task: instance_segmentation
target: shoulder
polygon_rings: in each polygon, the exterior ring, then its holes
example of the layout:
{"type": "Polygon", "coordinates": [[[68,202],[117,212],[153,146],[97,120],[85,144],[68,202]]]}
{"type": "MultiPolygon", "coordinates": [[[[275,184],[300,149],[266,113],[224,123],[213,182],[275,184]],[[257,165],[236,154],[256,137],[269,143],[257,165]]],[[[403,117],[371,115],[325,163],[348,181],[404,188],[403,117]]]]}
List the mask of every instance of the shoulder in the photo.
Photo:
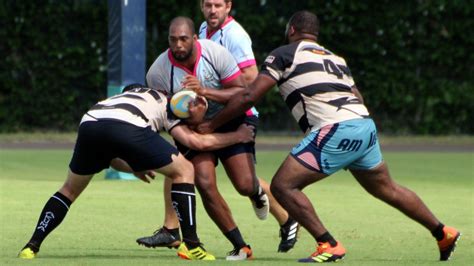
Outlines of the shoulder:
{"type": "Polygon", "coordinates": [[[207,24],[207,22],[205,21],[203,22],[202,22],[200,26],[198,31],[198,35],[200,39],[206,38],[207,24]]]}
{"type": "Polygon", "coordinates": [[[236,41],[237,43],[243,40],[243,39],[247,39],[250,40],[250,37],[244,28],[234,19],[228,24],[224,27],[224,33],[226,37],[227,38],[236,41]]]}
{"type": "Polygon", "coordinates": [[[223,51],[227,51],[224,47],[218,44],[213,41],[206,39],[199,39],[198,41],[200,44],[202,49],[203,54],[208,54],[219,53],[223,51]]]}
{"type": "Polygon", "coordinates": [[[150,68],[150,69],[155,68],[153,69],[160,68],[161,68],[170,63],[168,56],[168,48],[167,50],[159,55],[152,64],[150,68]]]}
{"type": "Polygon", "coordinates": [[[287,45],[281,46],[275,49],[269,54],[265,60],[265,63],[271,64],[273,60],[286,61],[292,61],[298,48],[299,44],[300,43],[293,43],[287,45]]]}

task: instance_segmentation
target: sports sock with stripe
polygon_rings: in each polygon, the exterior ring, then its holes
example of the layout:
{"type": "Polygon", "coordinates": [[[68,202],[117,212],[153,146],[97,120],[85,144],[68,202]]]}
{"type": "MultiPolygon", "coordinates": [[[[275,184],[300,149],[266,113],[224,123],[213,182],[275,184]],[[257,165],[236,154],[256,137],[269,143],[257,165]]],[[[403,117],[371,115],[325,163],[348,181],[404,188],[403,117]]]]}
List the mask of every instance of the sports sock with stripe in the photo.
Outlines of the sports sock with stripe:
{"type": "Polygon", "coordinates": [[[26,246],[31,248],[34,252],[38,252],[43,241],[48,235],[51,232],[60,224],[66,215],[72,202],[68,198],[59,192],[56,192],[47,202],[44,207],[39,217],[39,219],[32,237],[26,246]]]}
{"type": "Polygon", "coordinates": [[[193,184],[185,183],[181,183],[175,184],[173,183],[171,187],[171,197],[173,206],[176,212],[180,223],[180,227],[182,232],[183,240],[187,245],[191,249],[199,246],[199,239],[197,235],[196,228],[196,207],[195,192],[195,188],[193,184]]]}

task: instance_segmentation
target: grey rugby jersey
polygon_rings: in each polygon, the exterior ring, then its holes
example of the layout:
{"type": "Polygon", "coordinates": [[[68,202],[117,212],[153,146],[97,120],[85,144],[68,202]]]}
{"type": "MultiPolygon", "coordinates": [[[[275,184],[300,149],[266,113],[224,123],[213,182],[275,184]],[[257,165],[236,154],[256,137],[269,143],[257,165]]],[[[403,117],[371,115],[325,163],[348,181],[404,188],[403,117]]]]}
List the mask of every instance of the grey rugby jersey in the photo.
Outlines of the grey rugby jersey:
{"type": "MultiPolygon", "coordinates": [[[[147,83],[151,88],[165,91],[168,95],[172,95],[182,90],[181,82],[186,75],[192,75],[198,78],[202,86],[217,90],[221,90],[226,82],[230,82],[242,74],[233,56],[222,46],[209,40],[199,40],[195,42],[197,54],[196,62],[192,71],[183,66],[173,58],[170,48],[158,56],[148,71],[146,77],[147,83]]],[[[209,119],[216,115],[222,109],[224,105],[208,99],[209,106],[205,117],[209,119]]]]}
{"type": "Polygon", "coordinates": [[[147,88],[137,88],[109,98],[99,102],[90,109],[82,118],[81,123],[88,121],[109,120],[114,120],[121,121],[141,127],[146,127],[150,126],[153,131],[158,132],[164,130],[168,131],[180,122],[180,120],[171,115],[168,115],[167,108],[167,99],[165,95],[155,90],[147,88]]]}
{"type": "Polygon", "coordinates": [[[351,73],[344,59],[334,54],[313,41],[302,41],[280,47],[271,52],[264,62],[261,73],[268,75],[276,80],[281,95],[303,132],[315,131],[327,125],[352,119],[367,117],[369,114],[367,109],[351,91],[351,88],[354,84],[351,73]]]}

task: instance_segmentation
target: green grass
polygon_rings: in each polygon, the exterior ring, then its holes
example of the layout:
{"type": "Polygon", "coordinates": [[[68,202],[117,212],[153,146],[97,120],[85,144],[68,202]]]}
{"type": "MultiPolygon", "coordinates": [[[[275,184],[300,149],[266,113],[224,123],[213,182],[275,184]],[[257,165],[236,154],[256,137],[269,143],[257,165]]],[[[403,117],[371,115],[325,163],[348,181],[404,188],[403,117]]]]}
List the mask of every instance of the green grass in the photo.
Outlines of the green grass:
{"type": "MultiPolygon", "coordinates": [[[[418,144],[469,145],[474,146],[474,136],[470,135],[459,135],[437,136],[401,136],[381,135],[379,137],[381,144],[418,144]]],[[[75,141],[77,134],[76,132],[37,131],[39,132],[1,133],[0,134],[0,143],[11,143],[26,142],[47,143],[52,142],[71,143],[75,141]]],[[[299,132],[290,134],[287,132],[259,132],[258,137],[258,142],[266,144],[279,143],[297,143],[302,139],[303,134],[299,132]]],[[[171,138],[165,133],[161,134],[169,139],[171,138]]]]}
{"type": "MultiPolygon", "coordinates": [[[[173,249],[148,249],[137,245],[134,239],[151,233],[163,223],[162,179],[148,184],[138,181],[117,181],[105,180],[103,173],[98,174],[70,210],[65,220],[45,241],[37,259],[33,261],[23,261],[16,258],[18,252],[30,237],[44,203],[63,183],[72,151],[66,150],[0,150],[0,265],[187,265],[191,264],[236,265],[222,259],[232,247],[207,216],[202,205],[198,205],[198,232],[207,249],[217,256],[219,261],[211,263],[182,261],[177,258],[173,249]]],[[[341,172],[306,189],[324,223],[334,236],[343,243],[348,251],[343,265],[439,265],[437,247],[429,232],[397,211],[374,199],[362,190],[347,172],[341,172]]],[[[391,173],[398,182],[414,190],[443,222],[461,229],[463,235],[450,265],[470,265],[474,259],[474,216],[473,177],[474,153],[385,153],[385,158],[391,169],[391,173]]],[[[218,168],[220,191],[229,203],[244,238],[252,245],[256,260],[248,263],[255,265],[282,265],[295,264],[297,258],[306,257],[313,251],[314,241],[305,230],[301,230],[296,248],[287,254],[275,253],[279,241],[277,224],[273,218],[260,222],[255,216],[248,200],[238,195],[231,185],[221,168],[218,168]]],[[[259,152],[257,170],[259,176],[269,180],[288,152],[259,152]]]]}

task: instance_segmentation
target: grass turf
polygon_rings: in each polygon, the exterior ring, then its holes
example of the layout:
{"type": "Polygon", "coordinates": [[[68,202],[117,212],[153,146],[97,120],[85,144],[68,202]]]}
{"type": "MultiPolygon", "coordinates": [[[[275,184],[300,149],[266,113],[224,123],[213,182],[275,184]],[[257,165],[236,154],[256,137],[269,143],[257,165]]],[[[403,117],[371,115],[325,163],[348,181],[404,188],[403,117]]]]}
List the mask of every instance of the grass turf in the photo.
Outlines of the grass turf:
{"type": "MultiPolygon", "coordinates": [[[[71,154],[70,150],[0,150],[0,265],[103,265],[152,265],[187,265],[192,262],[178,260],[174,249],[147,249],[134,243],[136,238],[150,234],[163,223],[162,182],[161,176],[149,185],[139,181],[118,181],[104,180],[104,173],[99,173],[72,207],[63,223],[46,239],[38,256],[34,261],[25,261],[15,258],[18,252],[30,237],[44,203],[63,183],[71,154]]],[[[334,236],[343,243],[347,250],[346,258],[342,263],[346,265],[438,265],[438,253],[435,241],[426,230],[397,211],[368,195],[347,172],[342,171],[305,189],[324,223],[334,236]]],[[[474,258],[473,153],[385,153],[385,159],[388,163],[394,179],[415,191],[444,223],[457,227],[463,234],[450,265],[470,265],[474,258]]],[[[253,249],[256,259],[251,263],[257,265],[281,265],[296,264],[296,259],[308,256],[314,249],[314,241],[305,230],[301,230],[296,247],[287,254],[276,253],[278,242],[278,226],[273,217],[261,222],[255,217],[249,200],[238,195],[226,177],[222,169],[218,168],[220,189],[230,206],[241,232],[253,249]]],[[[206,248],[219,258],[217,262],[195,262],[199,264],[233,264],[224,260],[226,254],[232,247],[205,213],[198,196],[198,233],[206,248]]],[[[258,152],[257,172],[259,176],[269,180],[288,152],[258,152]]]]}

